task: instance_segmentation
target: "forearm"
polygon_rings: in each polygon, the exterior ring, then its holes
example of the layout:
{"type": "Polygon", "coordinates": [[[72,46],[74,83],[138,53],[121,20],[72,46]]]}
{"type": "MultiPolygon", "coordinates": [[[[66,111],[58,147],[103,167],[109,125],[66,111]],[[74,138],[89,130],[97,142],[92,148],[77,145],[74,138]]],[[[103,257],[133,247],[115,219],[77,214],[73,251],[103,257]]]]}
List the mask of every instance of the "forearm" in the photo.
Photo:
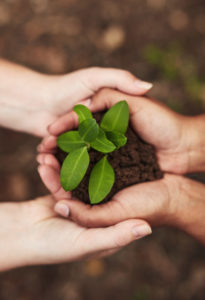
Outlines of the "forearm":
{"type": "Polygon", "coordinates": [[[25,264],[23,259],[26,259],[26,254],[22,246],[25,244],[24,237],[25,226],[22,225],[20,216],[21,212],[21,204],[17,203],[1,203],[0,206],[0,271],[4,271],[13,268],[18,267],[25,264]]]}
{"type": "Polygon", "coordinates": [[[40,110],[46,98],[46,90],[41,87],[46,86],[44,83],[46,80],[47,76],[41,74],[21,66],[0,59],[0,125],[6,127],[13,129],[20,129],[24,126],[25,118],[32,112],[40,110]],[[41,103],[41,106],[36,104],[41,103]]]}
{"type": "Polygon", "coordinates": [[[188,160],[187,158],[188,163],[187,168],[187,173],[198,172],[204,172],[205,170],[205,114],[194,117],[191,117],[185,118],[185,127],[184,134],[186,141],[187,154],[188,160]]]}
{"type": "Polygon", "coordinates": [[[178,191],[174,194],[172,190],[173,197],[172,195],[172,209],[165,225],[170,225],[178,228],[184,231],[198,240],[205,245],[205,185],[193,180],[186,178],[182,178],[180,181],[178,187],[178,191]]]}

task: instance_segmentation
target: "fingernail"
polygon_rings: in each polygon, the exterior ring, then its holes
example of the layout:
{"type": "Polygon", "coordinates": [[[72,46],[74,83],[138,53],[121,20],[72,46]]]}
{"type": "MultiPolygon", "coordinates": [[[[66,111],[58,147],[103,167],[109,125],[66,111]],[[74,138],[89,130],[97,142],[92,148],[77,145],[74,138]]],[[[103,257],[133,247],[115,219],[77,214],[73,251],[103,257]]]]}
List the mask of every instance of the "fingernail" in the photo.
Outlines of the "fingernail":
{"type": "Polygon", "coordinates": [[[66,204],[62,203],[57,203],[55,206],[54,210],[59,214],[64,217],[68,217],[69,215],[69,208],[66,204]]]}
{"type": "Polygon", "coordinates": [[[143,237],[151,234],[152,232],[151,227],[145,224],[140,225],[136,226],[132,229],[132,231],[133,233],[137,240],[138,239],[139,239],[143,237]]]}
{"type": "Polygon", "coordinates": [[[137,80],[136,79],[135,83],[138,87],[144,90],[150,90],[153,86],[153,84],[148,82],[137,80]]]}

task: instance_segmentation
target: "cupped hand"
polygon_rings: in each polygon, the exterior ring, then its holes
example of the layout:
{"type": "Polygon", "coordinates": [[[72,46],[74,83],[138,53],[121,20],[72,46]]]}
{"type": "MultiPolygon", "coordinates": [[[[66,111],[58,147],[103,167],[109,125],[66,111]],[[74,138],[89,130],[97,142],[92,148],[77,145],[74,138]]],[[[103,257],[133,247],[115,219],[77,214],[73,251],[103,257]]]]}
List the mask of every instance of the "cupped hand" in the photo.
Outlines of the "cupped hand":
{"type": "MultiPolygon", "coordinates": [[[[55,211],[59,214],[72,220],[82,226],[89,227],[110,226],[128,219],[139,219],[147,221],[152,227],[165,226],[169,226],[177,228],[184,231],[205,245],[205,220],[204,216],[205,206],[205,185],[196,181],[187,178],[182,176],[171,174],[165,174],[163,179],[151,182],[138,184],[124,189],[116,194],[110,202],[104,204],[92,206],[84,204],[76,199],[72,198],[71,194],[64,192],[60,186],[58,171],[48,164],[39,166],[40,173],[45,183],[55,195],[58,201],[55,205],[55,211]]],[[[47,163],[51,162],[48,154],[47,159],[47,163]]]]}
{"type": "Polygon", "coordinates": [[[107,68],[102,68],[94,67],[77,71],[64,75],[44,75],[16,65],[0,60],[0,89],[2,97],[0,97],[0,125],[9,128],[43,137],[48,135],[47,127],[59,117],[71,110],[73,106],[77,103],[88,101],[98,90],[104,87],[111,87],[131,94],[140,95],[145,94],[152,86],[152,84],[141,81],[129,72],[122,70],[107,68]]]}
{"type": "Polygon", "coordinates": [[[38,169],[40,175],[45,185],[53,195],[57,201],[54,208],[57,213],[65,217],[68,217],[77,223],[87,227],[106,226],[112,225],[124,220],[136,218],[143,219],[153,226],[158,226],[167,224],[173,220],[177,214],[178,206],[177,198],[179,200],[184,179],[182,176],[170,174],[165,174],[164,178],[159,180],[134,185],[126,188],[115,194],[113,198],[107,203],[93,206],[85,204],[77,199],[73,198],[71,192],[65,192],[61,186],[59,176],[59,166],[54,166],[53,156],[50,154],[41,154],[39,157],[41,164],[38,169]]]}
{"type": "MultiPolygon", "coordinates": [[[[55,205],[55,210],[62,215],[66,216],[66,207],[70,207],[70,217],[77,222],[87,226],[110,225],[122,220],[135,217],[147,220],[152,226],[158,226],[165,223],[176,214],[174,212],[177,203],[172,199],[177,199],[181,189],[181,184],[184,178],[177,175],[165,174],[163,179],[152,182],[139,184],[127,188],[117,193],[109,203],[93,207],[87,206],[76,200],[73,200],[71,194],[64,191],[60,185],[59,175],[60,167],[52,152],[55,151],[57,135],[78,125],[78,120],[77,115],[73,112],[70,113],[60,118],[53,124],[49,128],[51,135],[42,142],[39,148],[42,153],[38,155],[37,159],[40,164],[39,171],[41,177],[46,186],[59,202],[55,205]]],[[[188,134],[186,130],[187,118],[174,112],[159,102],[155,100],[127,95],[120,92],[109,89],[103,89],[93,98],[89,108],[94,112],[103,110],[109,108],[117,102],[124,99],[128,102],[130,113],[130,119],[131,125],[143,140],[155,146],[157,158],[161,169],[165,172],[181,174],[187,172],[189,155],[188,156],[189,145],[187,141],[188,134]]]]}
{"type": "MultiPolygon", "coordinates": [[[[188,126],[187,125],[189,118],[176,113],[158,101],[142,97],[133,96],[109,89],[103,89],[93,98],[89,106],[92,112],[108,109],[117,102],[124,99],[128,102],[130,111],[130,120],[131,124],[134,129],[144,141],[151,144],[155,147],[158,160],[160,166],[163,171],[178,174],[183,174],[187,172],[189,165],[189,153],[191,149],[188,126]]],[[[51,135],[44,140],[39,148],[40,152],[52,152],[56,145],[56,138],[54,137],[65,131],[77,126],[78,122],[76,114],[73,111],[60,118],[50,126],[49,131],[51,135]]]]}
{"type": "Polygon", "coordinates": [[[0,239],[5,242],[0,244],[0,271],[6,270],[12,268],[26,265],[49,264],[68,262],[92,256],[98,256],[107,255],[117,251],[124,246],[137,239],[151,233],[151,228],[145,221],[139,220],[128,220],[110,227],[90,229],[80,226],[69,220],[66,220],[60,217],[54,212],[53,208],[55,201],[52,196],[46,196],[33,200],[20,203],[1,203],[0,220],[2,224],[0,231],[0,239]]]}

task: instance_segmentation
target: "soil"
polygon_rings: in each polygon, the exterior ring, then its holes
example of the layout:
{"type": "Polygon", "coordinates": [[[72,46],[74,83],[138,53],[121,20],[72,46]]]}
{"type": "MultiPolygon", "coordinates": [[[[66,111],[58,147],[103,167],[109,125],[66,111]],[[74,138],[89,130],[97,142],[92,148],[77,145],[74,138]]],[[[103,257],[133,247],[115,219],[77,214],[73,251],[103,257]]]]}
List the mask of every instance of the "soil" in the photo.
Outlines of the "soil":
{"type": "MultiPolygon", "coordinates": [[[[108,155],[108,159],[110,163],[114,169],[115,173],[115,182],[110,192],[106,198],[101,203],[107,202],[119,191],[128,186],[143,182],[156,180],[163,177],[163,172],[160,170],[155,153],[155,149],[152,145],[148,144],[141,139],[129,125],[126,135],[127,137],[127,141],[126,145],[108,155]]],[[[89,179],[91,171],[94,166],[103,156],[103,154],[91,149],[89,153],[90,157],[90,162],[89,167],[85,176],[77,188],[72,192],[73,196],[79,199],[85,203],[89,203],[88,188],[89,179]]],[[[56,155],[61,164],[67,155],[68,154],[59,149],[56,155]]],[[[102,117],[104,113],[95,113],[94,118],[99,122],[102,117]]]]}

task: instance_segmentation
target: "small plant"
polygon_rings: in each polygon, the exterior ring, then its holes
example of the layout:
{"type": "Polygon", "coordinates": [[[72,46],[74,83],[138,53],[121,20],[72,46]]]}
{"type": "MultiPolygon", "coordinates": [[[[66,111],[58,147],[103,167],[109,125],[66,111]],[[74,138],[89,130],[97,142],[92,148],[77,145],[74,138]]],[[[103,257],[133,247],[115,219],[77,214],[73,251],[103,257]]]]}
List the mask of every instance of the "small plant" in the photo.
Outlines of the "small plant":
{"type": "Polygon", "coordinates": [[[109,193],[115,181],[115,173],[107,158],[107,155],[125,145],[127,141],[125,134],[126,133],[129,121],[129,108],[126,101],[120,101],[108,110],[104,115],[99,126],[97,123],[89,109],[82,105],[75,105],[74,110],[78,116],[79,122],[79,127],[77,131],[69,131],[59,136],[57,141],[58,147],[65,152],[69,153],[62,164],[60,175],[61,184],[65,191],[72,191],[79,185],[86,173],[90,161],[89,154],[90,148],[105,154],[96,164],[93,168],[90,175],[88,190],[91,204],[96,204],[101,202],[109,193]]]}

